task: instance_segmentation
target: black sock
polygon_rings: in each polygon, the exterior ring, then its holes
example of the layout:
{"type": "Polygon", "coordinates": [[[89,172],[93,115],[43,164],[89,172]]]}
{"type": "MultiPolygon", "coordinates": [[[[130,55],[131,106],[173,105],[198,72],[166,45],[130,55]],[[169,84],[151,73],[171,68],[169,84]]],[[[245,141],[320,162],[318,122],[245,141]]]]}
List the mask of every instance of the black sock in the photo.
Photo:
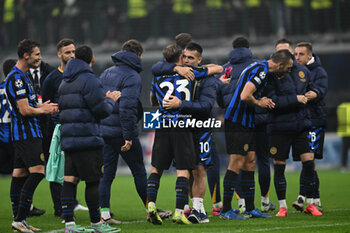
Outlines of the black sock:
{"type": "Polygon", "coordinates": [[[51,195],[54,205],[55,214],[56,214],[60,215],[62,211],[61,202],[62,185],[60,183],[54,182],[50,182],[50,189],[51,195]]]}
{"type": "Polygon", "coordinates": [[[85,197],[86,203],[89,209],[89,211],[91,223],[96,223],[100,222],[101,216],[100,218],[99,201],[99,190],[98,192],[99,181],[95,181],[93,182],[86,182],[85,197]]]}
{"type": "Polygon", "coordinates": [[[147,196],[148,202],[154,202],[155,204],[157,197],[158,190],[159,188],[160,178],[161,176],[159,174],[155,173],[151,173],[147,181],[147,196]]]}
{"type": "MultiPolygon", "coordinates": [[[[77,199],[77,184],[74,184],[73,196],[74,198],[74,207],[78,205],[79,203],[77,199]]],[[[74,211],[74,208],[73,209],[74,211]]]]}
{"type": "Polygon", "coordinates": [[[287,198],[285,198],[286,192],[286,186],[285,171],[285,167],[286,165],[279,164],[275,164],[274,167],[274,183],[278,200],[283,200],[287,198]]]}
{"type": "Polygon", "coordinates": [[[10,194],[11,201],[12,205],[13,216],[14,218],[16,217],[18,212],[18,208],[21,192],[23,186],[28,176],[24,176],[26,177],[12,177],[11,183],[10,194]]]}
{"type": "Polygon", "coordinates": [[[312,160],[310,160],[302,163],[304,171],[304,178],[303,182],[305,189],[305,193],[307,197],[308,198],[312,198],[313,196],[315,180],[314,163],[312,160]]]}
{"type": "Polygon", "coordinates": [[[254,209],[255,209],[254,201],[255,193],[255,186],[254,171],[243,171],[242,169],[242,189],[245,200],[246,209],[247,211],[251,211],[254,209]]]}
{"type": "Polygon", "coordinates": [[[18,210],[17,216],[15,217],[15,221],[21,221],[26,219],[27,212],[29,211],[30,207],[31,207],[33,194],[36,188],[40,182],[44,177],[44,174],[40,173],[31,173],[23,185],[21,192],[20,200],[18,210]]]}
{"type": "Polygon", "coordinates": [[[238,174],[230,170],[227,170],[224,179],[223,184],[224,188],[223,203],[223,210],[222,208],[223,213],[224,213],[232,209],[231,204],[234,191],[237,185],[238,174]]]}
{"type": "Polygon", "coordinates": [[[299,195],[304,196],[305,196],[305,192],[304,179],[304,175],[305,177],[304,173],[304,169],[302,168],[300,175],[300,188],[299,195]]]}
{"type": "Polygon", "coordinates": [[[183,210],[185,205],[188,204],[188,197],[189,183],[189,179],[188,179],[185,177],[177,177],[175,190],[176,192],[176,207],[177,209],[181,209],[183,210]]]}
{"type": "Polygon", "coordinates": [[[74,200],[74,190],[76,187],[76,185],[70,182],[66,182],[66,180],[63,185],[61,199],[62,211],[64,218],[65,222],[70,222],[74,221],[74,215],[73,210],[75,205],[74,200]]]}
{"type": "Polygon", "coordinates": [[[317,171],[315,169],[315,181],[314,190],[314,194],[313,198],[317,199],[320,198],[319,185],[319,180],[317,171]]]}

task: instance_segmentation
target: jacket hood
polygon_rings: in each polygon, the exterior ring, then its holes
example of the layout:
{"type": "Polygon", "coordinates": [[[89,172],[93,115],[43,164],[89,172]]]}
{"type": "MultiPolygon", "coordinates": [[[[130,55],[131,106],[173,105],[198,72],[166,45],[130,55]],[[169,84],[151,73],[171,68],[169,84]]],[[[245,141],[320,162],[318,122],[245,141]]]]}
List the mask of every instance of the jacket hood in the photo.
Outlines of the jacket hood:
{"type": "Polygon", "coordinates": [[[137,55],[135,53],[127,51],[119,51],[111,56],[112,60],[115,64],[116,66],[125,65],[126,65],[137,71],[139,74],[142,70],[142,68],[141,61],[137,55]]]}
{"type": "Polygon", "coordinates": [[[237,48],[232,50],[229,54],[229,62],[232,64],[242,63],[248,60],[251,60],[252,58],[252,51],[251,53],[250,49],[246,48],[242,47],[244,48],[237,48]]]}
{"type": "Polygon", "coordinates": [[[63,76],[64,81],[68,82],[72,82],[73,81],[82,73],[93,73],[92,69],[91,68],[85,61],[78,59],[74,58],[76,59],[70,59],[67,64],[64,71],[63,76]]]}
{"type": "Polygon", "coordinates": [[[321,66],[322,64],[321,65],[321,61],[320,59],[317,55],[313,54],[313,56],[315,60],[312,64],[307,65],[307,68],[310,70],[312,70],[316,68],[317,67],[321,66]]]}

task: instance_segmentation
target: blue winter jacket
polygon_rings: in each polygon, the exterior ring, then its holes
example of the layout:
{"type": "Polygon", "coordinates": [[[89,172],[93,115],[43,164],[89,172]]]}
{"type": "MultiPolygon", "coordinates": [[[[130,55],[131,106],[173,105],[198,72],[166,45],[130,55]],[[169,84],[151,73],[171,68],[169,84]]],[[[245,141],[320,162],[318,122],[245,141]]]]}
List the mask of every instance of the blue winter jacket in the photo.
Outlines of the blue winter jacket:
{"type": "Polygon", "coordinates": [[[317,93],[317,98],[309,102],[308,106],[310,110],[310,115],[313,126],[320,127],[326,127],[326,118],[325,97],[327,92],[328,86],[328,75],[324,68],[322,67],[321,62],[318,56],[314,55],[315,60],[313,63],[306,66],[311,72],[310,89],[311,90],[317,93]]]}
{"type": "Polygon", "coordinates": [[[267,132],[300,132],[309,129],[311,125],[308,108],[303,104],[299,103],[297,99],[297,95],[303,95],[308,91],[311,75],[308,69],[305,66],[299,65],[295,60],[291,72],[280,75],[270,74],[268,86],[266,91],[267,97],[271,98],[275,104],[275,109],[269,112],[269,122],[267,128],[267,132]]]}
{"type": "MultiPolygon", "coordinates": [[[[229,61],[225,64],[223,65],[224,71],[226,67],[232,67],[231,75],[231,79],[230,83],[226,86],[222,85],[222,83],[221,82],[217,82],[218,86],[217,87],[217,101],[218,105],[222,108],[227,108],[232,98],[236,85],[237,82],[243,70],[249,65],[255,61],[252,56],[252,53],[250,49],[246,48],[238,48],[231,50],[231,51],[228,56],[229,56],[229,61]]],[[[219,77],[224,74],[225,70],[223,73],[217,76],[219,77]]]]}
{"type": "Polygon", "coordinates": [[[79,59],[71,59],[68,63],[63,74],[63,80],[58,91],[60,97],[58,102],[60,111],[61,135],[61,142],[62,150],[76,151],[102,147],[104,143],[99,127],[100,120],[108,116],[112,111],[115,102],[111,99],[106,97],[100,81],[86,62],[79,59]]]}
{"type": "Polygon", "coordinates": [[[101,81],[105,92],[110,91],[121,91],[121,96],[118,102],[115,104],[111,115],[105,119],[101,121],[101,130],[104,138],[124,138],[124,140],[132,140],[138,136],[137,121],[139,99],[141,91],[141,78],[139,74],[142,70],[141,62],[136,53],[125,51],[121,51],[112,55],[112,60],[116,65],[105,70],[100,76],[101,81]]]}

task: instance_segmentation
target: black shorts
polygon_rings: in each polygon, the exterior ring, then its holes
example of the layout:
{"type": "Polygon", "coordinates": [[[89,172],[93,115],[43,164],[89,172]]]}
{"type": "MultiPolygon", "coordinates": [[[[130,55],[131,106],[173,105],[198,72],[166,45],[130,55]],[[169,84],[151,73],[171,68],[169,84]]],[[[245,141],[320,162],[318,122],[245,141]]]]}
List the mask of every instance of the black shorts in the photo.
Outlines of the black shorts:
{"type": "Polygon", "coordinates": [[[243,127],[241,124],[237,123],[232,123],[231,121],[225,120],[225,129],[226,147],[228,155],[232,154],[236,154],[246,156],[249,151],[255,151],[255,141],[256,137],[254,128],[243,127]]]}
{"type": "Polygon", "coordinates": [[[0,141],[0,174],[8,174],[12,173],[13,169],[14,157],[14,152],[12,143],[7,143],[0,141]]]}
{"type": "Polygon", "coordinates": [[[269,153],[272,158],[276,160],[287,160],[289,157],[289,151],[292,146],[293,161],[297,161],[298,157],[300,161],[300,155],[306,153],[310,153],[311,148],[310,144],[309,131],[305,131],[303,132],[274,132],[269,135],[269,153]]]}
{"type": "Polygon", "coordinates": [[[311,134],[312,152],[314,152],[315,159],[323,159],[323,150],[325,134],[325,129],[322,127],[313,127],[311,130],[311,134]]]}
{"type": "Polygon", "coordinates": [[[80,178],[82,180],[90,182],[94,181],[98,181],[102,177],[103,169],[103,158],[102,147],[97,149],[93,149],[78,151],[80,152],[74,151],[65,151],[65,171],[64,176],[72,176],[80,178]]]}
{"type": "Polygon", "coordinates": [[[197,156],[197,165],[210,166],[212,165],[212,141],[213,139],[211,130],[194,130],[193,133],[193,139],[195,148],[195,152],[197,156]]]}
{"type": "Polygon", "coordinates": [[[39,165],[44,165],[44,156],[42,146],[42,139],[40,138],[32,138],[23,141],[19,141],[13,142],[14,154],[14,168],[28,168],[33,167],[39,165]]]}
{"type": "Polygon", "coordinates": [[[157,129],[155,133],[155,138],[153,146],[152,155],[152,166],[163,170],[169,169],[173,159],[176,169],[181,170],[190,170],[196,168],[196,156],[194,147],[194,143],[192,133],[189,129],[184,129],[169,128],[165,129],[157,129]]]}

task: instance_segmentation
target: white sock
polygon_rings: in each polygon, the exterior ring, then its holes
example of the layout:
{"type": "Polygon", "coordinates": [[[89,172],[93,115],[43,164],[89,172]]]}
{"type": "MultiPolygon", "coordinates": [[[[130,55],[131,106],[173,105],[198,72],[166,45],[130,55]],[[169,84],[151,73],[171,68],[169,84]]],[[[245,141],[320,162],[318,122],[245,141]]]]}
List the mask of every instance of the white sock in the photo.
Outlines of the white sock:
{"type": "Polygon", "coordinates": [[[31,204],[30,211],[32,211],[34,207],[33,204],[31,204]]]}
{"type": "Polygon", "coordinates": [[[306,201],[307,206],[308,205],[313,204],[313,198],[307,198],[306,201]]]}
{"type": "Polygon", "coordinates": [[[280,208],[285,207],[287,210],[287,206],[286,201],[285,199],[277,201],[279,202],[279,204],[280,208]]]}
{"type": "Polygon", "coordinates": [[[194,198],[196,197],[192,198],[193,206],[193,208],[197,210],[198,211],[200,211],[202,209],[203,203],[203,198],[194,198]]]}
{"type": "Polygon", "coordinates": [[[184,210],[176,208],[175,211],[181,215],[184,214],[184,210]]]}
{"type": "Polygon", "coordinates": [[[154,206],[155,208],[155,202],[150,202],[149,201],[148,206],[154,206]]]}
{"type": "Polygon", "coordinates": [[[72,222],[67,222],[65,223],[65,227],[70,227],[68,226],[76,225],[75,221],[70,221],[72,222]]]}
{"type": "Polygon", "coordinates": [[[191,209],[190,208],[188,204],[187,203],[184,207],[185,212],[186,211],[191,209]]]}
{"type": "Polygon", "coordinates": [[[315,204],[319,206],[321,206],[321,203],[320,198],[315,198],[317,199],[313,199],[314,204],[315,204]]]}
{"type": "Polygon", "coordinates": [[[217,208],[215,209],[219,208],[222,208],[222,202],[218,202],[213,204],[213,208],[217,208]]]}
{"type": "Polygon", "coordinates": [[[244,198],[240,198],[239,200],[238,198],[238,207],[243,206],[245,206],[245,199],[244,198]]]}
{"type": "Polygon", "coordinates": [[[305,196],[299,195],[297,199],[298,201],[300,197],[303,201],[304,204],[305,202],[305,196]]]}
{"type": "Polygon", "coordinates": [[[267,204],[269,203],[269,197],[267,196],[268,197],[262,196],[261,198],[261,202],[267,204]]]}
{"type": "Polygon", "coordinates": [[[101,211],[101,217],[105,220],[110,219],[111,218],[110,213],[110,212],[109,208],[102,208],[101,211]]]}

